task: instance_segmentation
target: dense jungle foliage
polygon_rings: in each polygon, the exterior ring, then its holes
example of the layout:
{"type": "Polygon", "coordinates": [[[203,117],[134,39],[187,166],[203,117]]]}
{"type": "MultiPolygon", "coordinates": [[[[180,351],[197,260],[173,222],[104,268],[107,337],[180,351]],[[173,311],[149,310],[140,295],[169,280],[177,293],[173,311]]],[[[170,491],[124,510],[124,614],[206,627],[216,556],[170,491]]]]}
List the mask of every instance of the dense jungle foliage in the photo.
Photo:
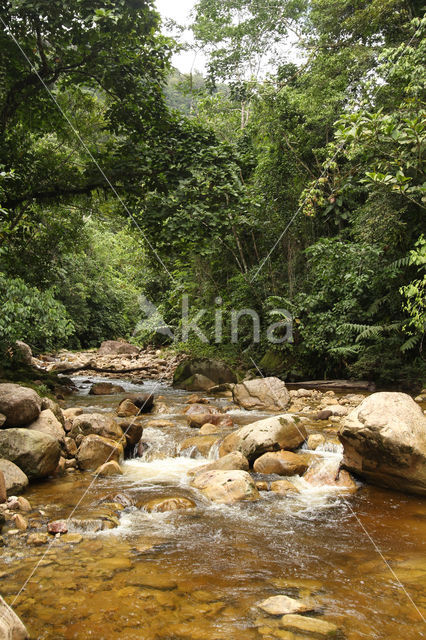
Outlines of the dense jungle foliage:
{"type": "Polygon", "coordinates": [[[156,330],[158,319],[175,333],[174,349],[217,356],[290,379],[334,377],[370,378],[384,384],[412,385],[425,379],[426,281],[425,191],[423,165],[425,117],[425,22],[420,1],[410,0],[199,0],[195,5],[192,28],[196,44],[208,57],[208,74],[183,75],[171,67],[171,54],[180,44],[161,34],[161,20],[151,0],[7,0],[0,3],[0,288],[1,292],[0,347],[4,359],[16,339],[26,340],[36,351],[97,346],[102,339],[126,337],[141,343],[171,341],[156,330]],[[210,340],[206,345],[193,331],[188,342],[182,342],[182,299],[187,294],[192,318],[203,308],[198,325],[210,340]],[[261,319],[260,341],[253,341],[253,320],[246,314],[240,320],[239,341],[231,341],[231,311],[255,310],[261,319]],[[266,329],[273,322],[283,324],[289,313],[293,319],[293,340],[271,345],[266,329]],[[218,313],[223,321],[222,340],[214,338],[218,313]]]}

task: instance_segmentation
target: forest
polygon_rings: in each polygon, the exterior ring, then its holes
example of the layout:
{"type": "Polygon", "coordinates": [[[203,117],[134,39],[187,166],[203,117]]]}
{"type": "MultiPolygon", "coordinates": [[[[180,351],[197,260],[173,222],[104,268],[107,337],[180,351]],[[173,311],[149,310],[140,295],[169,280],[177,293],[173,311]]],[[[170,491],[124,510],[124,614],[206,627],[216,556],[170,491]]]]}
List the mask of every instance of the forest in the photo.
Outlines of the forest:
{"type": "Polygon", "coordinates": [[[35,352],[98,347],[102,340],[125,338],[139,345],[165,346],[177,352],[219,357],[233,365],[276,375],[287,381],[330,378],[364,379],[404,388],[419,386],[425,381],[426,275],[425,189],[423,163],[425,120],[425,21],[420,0],[199,0],[194,7],[191,27],[195,48],[207,56],[207,73],[182,74],[171,65],[172,54],[186,45],[165,32],[154,3],[149,0],[3,0],[0,4],[0,284],[0,349],[3,366],[9,366],[15,340],[25,340],[35,352]],[[229,340],[231,310],[253,309],[263,322],[259,341],[254,341],[251,318],[242,317],[238,342],[229,340]],[[199,326],[210,342],[201,341],[194,332],[182,340],[182,299],[187,295],[193,315],[205,308],[199,326]],[[292,316],[293,340],[271,345],[263,328],[272,321],[283,322],[284,310],[292,316]],[[214,335],[218,298],[223,320],[223,337],[219,342],[214,335]],[[158,331],[157,316],[171,329],[174,339],[158,331]],[[157,312],[147,318],[142,300],[147,300],[157,312]]]}

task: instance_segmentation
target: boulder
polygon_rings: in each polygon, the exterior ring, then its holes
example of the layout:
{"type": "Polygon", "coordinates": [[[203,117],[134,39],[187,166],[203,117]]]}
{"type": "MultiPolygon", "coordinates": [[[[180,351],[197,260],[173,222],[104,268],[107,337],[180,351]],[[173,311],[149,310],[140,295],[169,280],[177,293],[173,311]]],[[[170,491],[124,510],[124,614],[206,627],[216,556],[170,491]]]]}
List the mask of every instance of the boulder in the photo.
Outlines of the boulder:
{"type": "Polygon", "coordinates": [[[6,640],[29,640],[29,635],[24,625],[18,617],[1,596],[0,597],[0,638],[6,640]]]}
{"type": "Polygon", "coordinates": [[[100,347],[97,352],[97,356],[102,356],[131,355],[138,355],[140,352],[140,348],[124,341],[119,341],[109,340],[101,343],[100,347]]]}
{"type": "Polygon", "coordinates": [[[307,446],[309,450],[315,450],[319,447],[325,444],[326,440],[324,436],[321,434],[311,434],[308,438],[307,442],[307,446]]]}
{"type": "Polygon", "coordinates": [[[253,469],[256,473],[267,474],[275,474],[284,476],[303,475],[308,468],[309,464],[303,456],[288,451],[267,452],[254,461],[253,469]]]}
{"type": "Polygon", "coordinates": [[[0,412],[6,417],[6,421],[3,426],[8,428],[26,426],[38,418],[41,410],[41,397],[33,390],[16,384],[6,383],[0,385],[0,412]]]}
{"type": "Polygon", "coordinates": [[[197,468],[193,469],[188,472],[188,475],[193,476],[206,471],[215,470],[240,470],[249,471],[249,464],[247,459],[239,452],[232,452],[210,463],[197,468]]]}
{"type": "Polygon", "coordinates": [[[180,497],[160,498],[151,500],[143,506],[144,510],[150,513],[160,513],[169,511],[173,511],[191,509],[196,507],[195,503],[191,500],[178,496],[180,497]]]}
{"type": "Polygon", "coordinates": [[[290,414],[282,414],[282,415],[261,420],[242,427],[225,437],[220,446],[218,455],[223,456],[232,451],[240,451],[249,461],[253,461],[264,453],[284,449],[290,450],[295,449],[303,443],[307,436],[306,430],[299,422],[298,418],[290,414]]]}
{"type": "Polygon", "coordinates": [[[110,461],[105,463],[96,469],[96,475],[102,477],[106,477],[116,475],[122,475],[123,473],[119,464],[115,461],[110,461]]]}
{"type": "Polygon", "coordinates": [[[7,500],[7,492],[5,478],[3,473],[0,469],[0,504],[4,504],[7,500]]]}
{"type": "Polygon", "coordinates": [[[91,387],[89,391],[89,395],[111,395],[125,392],[124,388],[119,385],[114,384],[106,382],[100,382],[98,383],[94,383],[91,387]]]}
{"type": "Polygon", "coordinates": [[[299,489],[291,482],[287,480],[278,480],[270,483],[270,491],[279,495],[285,496],[289,494],[294,494],[300,493],[299,489]]]}
{"type": "Polygon", "coordinates": [[[0,457],[8,460],[14,463],[26,474],[29,479],[41,478],[46,477],[54,473],[60,458],[60,447],[57,441],[49,435],[35,430],[25,429],[12,429],[0,430],[0,457]]]}
{"type": "Polygon", "coordinates": [[[235,385],[233,389],[233,399],[236,404],[248,410],[259,410],[282,411],[288,407],[290,400],[290,396],[288,391],[284,382],[275,377],[270,377],[266,378],[258,378],[246,381],[235,385]]]}
{"type": "Polygon", "coordinates": [[[27,477],[20,468],[10,461],[5,459],[0,459],[0,470],[4,475],[6,490],[9,496],[21,494],[27,487],[29,482],[27,477]]]}
{"type": "Polygon", "coordinates": [[[91,434],[95,434],[112,440],[121,441],[123,438],[123,431],[120,425],[108,414],[94,413],[86,413],[74,418],[71,429],[69,433],[70,437],[75,439],[80,434],[86,436],[91,434]]]}
{"type": "Polygon", "coordinates": [[[83,414],[83,409],[80,407],[75,407],[71,408],[68,408],[62,411],[65,419],[73,420],[74,418],[83,414]]]}
{"type": "Polygon", "coordinates": [[[122,445],[113,440],[95,434],[91,434],[83,438],[77,454],[77,461],[81,470],[94,470],[111,460],[120,463],[123,459],[124,454],[122,445]]]}
{"type": "Polygon", "coordinates": [[[57,420],[61,423],[62,427],[66,426],[65,425],[65,419],[64,414],[59,404],[55,402],[51,399],[47,397],[42,397],[41,410],[43,411],[49,409],[51,410],[57,420]]]}
{"type": "Polygon", "coordinates": [[[15,344],[13,348],[14,354],[21,363],[28,366],[32,366],[32,358],[33,356],[31,348],[28,344],[22,341],[18,340],[15,344]]]}
{"type": "Polygon", "coordinates": [[[138,444],[142,437],[143,433],[143,427],[141,423],[134,420],[124,420],[120,421],[120,426],[122,430],[125,437],[126,441],[128,447],[132,447],[138,444]]]}
{"type": "Polygon", "coordinates": [[[126,397],[131,402],[139,409],[139,413],[147,413],[151,411],[154,405],[155,398],[154,394],[150,393],[141,393],[137,394],[132,394],[126,397]]]}
{"type": "Polygon", "coordinates": [[[340,469],[340,465],[339,461],[332,460],[319,460],[313,463],[303,477],[305,481],[314,486],[324,486],[333,487],[346,491],[344,492],[355,493],[358,489],[357,484],[346,470],[340,469]]]}
{"type": "Polygon", "coordinates": [[[343,466],[348,470],[374,484],[393,489],[426,496],[426,418],[421,409],[408,394],[393,392],[380,392],[367,397],[345,418],[339,434],[339,438],[344,448],[343,466]]]}
{"type": "Polygon", "coordinates": [[[49,435],[57,441],[61,446],[65,446],[65,438],[66,434],[62,425],[57,419],[50,409],[42,410],[36,421],[29,425],[28,429],[41,432],[49,435]]]}
{"type": "Polygon", "coordinates": [[[223,504],[230,504],[241,501],[252,501],[260,499],[259,493],[252,478],[248,472],[240,470],[211,470],[196,475],[190,484],[195,488],[200,490],[205,497],[215,502],[223,504]]]}
{"type": "Polygon", "coordinates": [[[234,372],[224,363],[218,360],[206,358],[188,358],[178,365],[174,373],[173,384],[176,387],[195,391],[198,390],[207,390],[213,386],[225,383],[234,383],[237,381],[234,372]]]}
{"type": "Polygon", "coordinates": [[[217,443],[218,439],[217,435],[205,436],[196,436],[188,438],[183,441],[180,446],[180,451],[193,448],[201,455],[205,457],[209,454],[211,447],[217,443]]]}
{"type": "Polygon", "coordinates": [[[117,417],[129,417],[136,416],[140,413],[140,409],[129,399],[124,399],[120,404],[117,410],[117,417]]]}

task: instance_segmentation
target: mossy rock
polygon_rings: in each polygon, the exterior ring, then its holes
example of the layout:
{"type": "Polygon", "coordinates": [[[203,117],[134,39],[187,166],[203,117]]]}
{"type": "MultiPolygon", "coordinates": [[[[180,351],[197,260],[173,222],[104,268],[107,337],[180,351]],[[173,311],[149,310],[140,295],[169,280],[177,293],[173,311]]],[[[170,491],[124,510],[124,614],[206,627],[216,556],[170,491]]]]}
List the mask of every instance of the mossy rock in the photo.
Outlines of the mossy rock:
{"type": "Polygon", "coordinates": [[[234,383],[238,381],[235,372],[227,365],[223,361],[207,358],[188,358],[177,367],[174,374],[173,385],[179,388],[187,388],[188,382],[193,382],[194,378],[197,374],[210,380],[216,385],[226,383],[234,383]]]}

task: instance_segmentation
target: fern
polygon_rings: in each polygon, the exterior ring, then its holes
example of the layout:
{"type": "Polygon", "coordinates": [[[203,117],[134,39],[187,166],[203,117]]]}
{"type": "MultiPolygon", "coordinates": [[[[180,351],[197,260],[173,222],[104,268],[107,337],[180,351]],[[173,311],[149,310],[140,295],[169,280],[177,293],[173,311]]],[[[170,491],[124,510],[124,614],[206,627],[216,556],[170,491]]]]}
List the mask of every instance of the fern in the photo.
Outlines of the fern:
{"type": "Polygon", "coordinates": [[[404,353],[415,347],[420,341],[421,337],[420,335],[413,335],[404,342],[400,349],[402,353],[404,353]]]}
{"type": "Polygon", "coordinates": [[[356,343],[366,339],[376,338],[380,337],[384,333],[390,333],[398,331],[401,327],[402,323],[400,322],[389,323],[391,324],[381,325],[366,325],[347,323],[342,326],[348,329],[353,332],[358,334],[356,338],[356,343]]]}

